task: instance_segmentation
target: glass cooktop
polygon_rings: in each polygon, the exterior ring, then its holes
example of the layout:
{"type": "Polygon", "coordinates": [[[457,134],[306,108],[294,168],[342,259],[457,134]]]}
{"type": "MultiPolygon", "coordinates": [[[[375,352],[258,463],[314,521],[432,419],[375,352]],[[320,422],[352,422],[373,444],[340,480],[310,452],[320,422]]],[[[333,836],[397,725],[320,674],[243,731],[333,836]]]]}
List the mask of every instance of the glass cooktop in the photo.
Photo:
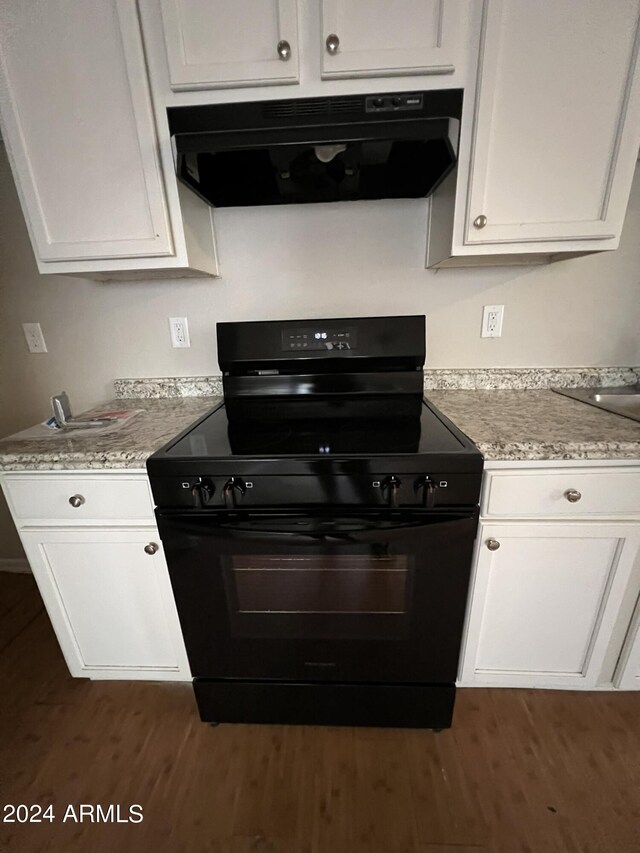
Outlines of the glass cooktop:
{"type": "Polygon", "coordinates": [[[164,455],[175,458],[197,458],[323,456],[374,456],[379,455],[454,452],[464,450],[466,446],[421,399],[408,406],[403,406],[401,401],[388,400],[372,409],[364,401],[354,410],[352,402],[339,405],[319,402],[305,403],[304,411],[280,402],[263,408],[255,401],[235,412],[223,404],[167,449],[164,455]]]}

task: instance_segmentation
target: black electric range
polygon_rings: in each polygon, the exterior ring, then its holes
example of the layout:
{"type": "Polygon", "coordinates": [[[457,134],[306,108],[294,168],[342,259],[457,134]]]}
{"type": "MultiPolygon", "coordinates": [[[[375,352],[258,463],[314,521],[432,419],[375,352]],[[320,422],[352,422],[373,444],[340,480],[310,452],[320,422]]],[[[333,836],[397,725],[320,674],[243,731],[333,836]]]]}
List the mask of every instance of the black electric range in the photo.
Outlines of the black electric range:
{"type": "Polygon", "coordinates": [[[423,397],[424,316],[218,324],[218,346],[225,400],[147,460],[156,511],[202,719],[211,722],[281,722],[445,727],[451,724],[459,652],[477,517],[483,458],[471,441],[423,397]]]}

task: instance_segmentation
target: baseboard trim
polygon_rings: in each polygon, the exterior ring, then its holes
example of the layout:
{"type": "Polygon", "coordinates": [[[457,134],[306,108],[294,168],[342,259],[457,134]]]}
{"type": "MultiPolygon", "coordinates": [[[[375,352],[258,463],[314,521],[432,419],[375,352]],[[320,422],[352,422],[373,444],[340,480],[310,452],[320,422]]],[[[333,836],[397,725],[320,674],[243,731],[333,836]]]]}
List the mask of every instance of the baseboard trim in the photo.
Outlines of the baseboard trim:
{"type": "Polygon", "coordinates": [[[23,558],[0,558],[0,572],[27,573],[31,572],[30,566],[27,560],[23,558]]]}

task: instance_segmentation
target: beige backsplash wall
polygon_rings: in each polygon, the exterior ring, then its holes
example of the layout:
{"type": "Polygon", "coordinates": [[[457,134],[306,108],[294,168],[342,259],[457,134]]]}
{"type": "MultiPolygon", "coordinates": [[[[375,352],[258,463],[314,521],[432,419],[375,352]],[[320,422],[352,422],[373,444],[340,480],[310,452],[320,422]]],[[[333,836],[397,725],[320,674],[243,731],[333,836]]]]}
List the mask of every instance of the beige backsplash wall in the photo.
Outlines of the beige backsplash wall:
{"type": "MultiPolygon", "coordinates": [[[[540,267],[428,271],[424,269],[426,203],[417,200],[216,211],[216,223],[222,278],[217,280],[182,280],[100,284],[88,280],[38,275],[4,151],[0,142],[0,435],[5,435],[46,417],[51,393],[66,389],[77,410],[109,398],[114,377],[211,374],[218,372],[215,350],[215,321],[230,320],[416,313],[428,314],[428,366],[523,366],[624,365],[640,363],[640,173],[638,169],[620,250],[540,267]],[[501,339],[479,338],[483,304],[505,304],[504,331],[501,339]],[[192,348],[181,350],[170,347],[167,317],[188,316],[192,348]],[[23,322],[41,322],[49,352],[36,355],[28,353],[21,328],[23,322]]],[[[20,556],[20,548],[4,507],[0,507],[0,557],[20,556]]]]}

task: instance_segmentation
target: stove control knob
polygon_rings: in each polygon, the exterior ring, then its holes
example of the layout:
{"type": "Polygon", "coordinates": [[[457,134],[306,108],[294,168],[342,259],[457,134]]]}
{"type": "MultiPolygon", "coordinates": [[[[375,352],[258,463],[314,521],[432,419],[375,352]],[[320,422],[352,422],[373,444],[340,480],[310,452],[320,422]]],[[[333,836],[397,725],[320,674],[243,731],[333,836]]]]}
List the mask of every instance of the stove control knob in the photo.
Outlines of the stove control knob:
{"type": "Polygon", "coordinates": [[[207,505],[208,505],[215,491],[215,485],[208,479],[200,478],[199,482],[195,483],[191,491],[193,498],[193,503],[196,508],[202,508],[207,505]]]}
{"type": "Polygon", "coordinates": [[[398,507],[398,495],[401,485],[401,480],[393,474],[384,479],[381,485],[382,493],[389,506],[394,507],[398,507]]]}
{"type": "Polygon", "coordinates": [[[427,508],[432,508],[435,504],[435,498],[437,485],[428,476],[424,476],[417,479],[414,485],[414,490],[419,497],[423,506],[427,508]]]}
{"type": "Polygon", "coordinates": [[[223,488],[223,494],[225,506],[228,508],[235,508],[242,499],[246,491],[246,486],[243,480],[236,477],[232,477],[227,482],[223,488]]]}

